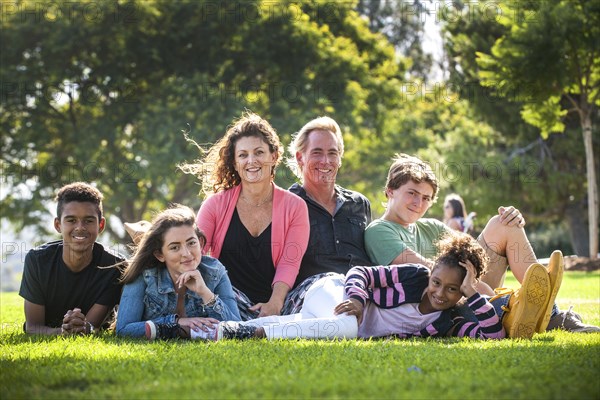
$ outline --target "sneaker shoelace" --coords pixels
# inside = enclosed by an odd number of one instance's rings
[[[565,323],[567,318],[570,314],[572,314],[573,305],[572,304],[566,312],[565,312],[561,322],[560,326],[564,328],[565,327]],[[573,314],[574,316],[574,313]]]

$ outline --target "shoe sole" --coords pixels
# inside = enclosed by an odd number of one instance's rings
[[[154,340],[156,337],[156,327],[154,323],[150,321],[147,321],[145,324],[145,335],[148,340]]]
[[[548,266],[548,270],[551,288],[550,296],[543,316],[538,323],[536,327],[536,332],[541,333],[545,332],[549,324],[556,297],[562,282],[564,270],[564,261],[562,253],[560,250],[555,250],[551,255]]]
[[[530,266],[526,272],[521,288],[519,290],[517,301],[511,308],[511,313],[513,313],[513,320],[508,333],[510,338],[531,338],[536,332],[536,327],[539,321],[546,309],[551,290],[550,283],[550,279],[546,269],[541,264],[535,263]]]

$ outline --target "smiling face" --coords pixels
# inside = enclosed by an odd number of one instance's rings
[[[54,220],[54,225],[57,232],[61,233],[63,240],[63,251],[68,258],[73,255],[85,253],[91,251],[96,240],[99,234],[104,228],[105,222],[104,218],[99,219],[97,206],[90,202],[85,202],[71,201],[63,205],[61,217]]]
[[[276,163],[277,155],[271,152],[267,143],[259,137],[253,136],[248,136],[238,139],[235,145],[234,156],[235,168],[242,181],[253,183],[271,179],[271,170]]]
[[[421,311],[424,313],[446,310],[456,305],[459,300],[463,297],[462,293],[460,289],[464,277],[459,268],[454,267],[443,264],[438,264],[433,270],[429,279],[429,283],[424,296],[421,302]]]
[[[305,149],[302,153],[298,152],[296,156],[298,164],[302,169],[303,179],[304,184],[312,185],[331,184],[335,183],[338,170],[341,165],[341,161],[340,150],[335,135],[329,131],[323,130],[310,131]]]
[[[424,182],[418,183],[410,181],[396,189],[386,189],[387,203],[386,211],[383,217],[386,220],[394,222],[406,227],[420,219],[427,211],[433,203],[434,188],[429,183]]]
[[[200,263],[201,259],[201,245],[194,227],[189,225],[183,225],[170,228],[165,232],[161,249],[154,252],[154,255],[157,259],[165,264],[172,278],[175,279],[183,272],[195,270]]]

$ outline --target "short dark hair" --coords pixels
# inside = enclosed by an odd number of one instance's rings
[[[103,197],[102,193],[95,187],[85,182],[73,182],[75,183],[68,184],[59,189],[55,198],[57,205],[57,218],[60,219],[65,205],[70,202],[88,202],[93,204],[96,206],[99,220],[102,220],[103,211],[103,207],[102,203]]]

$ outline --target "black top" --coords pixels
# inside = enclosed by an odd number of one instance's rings
[[[364,230],[371,221],[371,210],[369,200],[360,193],[346,189],[336,185],[335,189],[337,204],[333,216],[318,203],[309,197],[303,187],[296,183],[290,187],[289,191],[304,199],[307,203],[310,223],[310,236],[307,250],[302,260],[300,270],[295,283],[297,285],[310,276],[326,272],[347,273],[349,269],[355,266],[368,266],[372,265],[364,247]]]
[[[233,286],[247,295],[253,303],[268,302],[272,293],[272,284],[275,274],[275,269],[272,257],[271,246],[271,224],[257,237],[252,236],[240,220],[237,209],[235,209],[225,238],[219,259],[226,268],[230,279]]]
[[[68,268],[63,260],[63,242],[61,240],[45,244],[28,252],[25,259],[23,276],[19,292],[20,296],[32,303],[45,306],[45,325],[52,327],[61,326],[65,313],[75,308],[80,308],[85,315],[94,304],[104,305],[112,308],[118,303],[121,293],[121,286],[118,282],[120,271],[116,268],[99,268],[113,265],[122,261],[121,257],[116,254],[106,251],[100,243],[94,243],[92,262],[81,271],[75,273]]]

